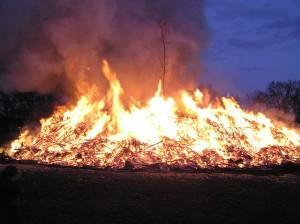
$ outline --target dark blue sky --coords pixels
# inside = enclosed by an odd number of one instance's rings
[[[279,80],[300,79],[300,0],[294,0],[206,0],[206,14],[208,23],[211,33],[211,39],[205,57],[205,69],[203,77],[206,81],[212,83],[215,88],[220,89],[225,93],[228,92],[241,94],[256,89],[264,89],[271,80]]]

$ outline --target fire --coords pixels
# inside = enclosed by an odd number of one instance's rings
[[[209,168],[214,167],[250,167],[268,165],[277,165],[286,162],[300,162],[300,136],[299,129],[291,128],[272,120],[262,113],[257,113],[243,110],[233,98],[222,97],[215,101],[207,102],[207,97],[198,89],[192,93],[185,91],[180,91],[178,98],[163,96],[160,82],[153,97],[143,104],[139,102],[131,102],[129,106],[125,106],[121,99],[124,92],[116,74],[111,70],[107,61],[103,59],[102,64],[102,72],[111,86],[105,95],[99,98],[97,87],[94,86],[81,96],[75,105],[58,107],[52,116],[40,121],[41,125],[39,132],[24,129],[19,138],[13,141],[4,151],[12,157],[21,160],[35,160],[39,162],[46,163],[76,166],[92,166],[102,168],[123,168],[126,162],[130,162],[135,168],[154,165],[158,165],[162,168],[175,167]]]

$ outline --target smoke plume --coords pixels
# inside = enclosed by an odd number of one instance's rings
[[[117,74],[127,94],[138,98],[146,96],[154,90],[161,75],[163,49],[160,28],[158,24],[164,24],[164,30],[166,38],[167,66],[166,88],[167,92],[192,83],[201,70],[200,56],[207,39],[206,24],[203,11],[203,2],[199,0],[183,1],[179,0],[44,0],[0,0],[0,33],[1,37],[0,50],[0,71],[1,89],[9,91],[38,91],[44,93],[61,91],[65,94],[72,95],[81,91],[78,83],[97,84],[101,89],[105,89],[107,83],[101,74],[100,62],[103,58],[107,59]]]

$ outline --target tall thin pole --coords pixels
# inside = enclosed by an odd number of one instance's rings
[[[162,76],[161,80],[162,88],[162,95],[166,94],[165,93],[165,79],[167,71],[166,58],[167,57],[166,52],[166,28],[165,24],[161,21],[158,22],[158,23],[160,30],[162,43],[163,47],[163,51],[162,66]]]

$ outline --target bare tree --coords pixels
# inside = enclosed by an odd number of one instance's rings
[[[298,81],[294,81],[276,82],[274,81],[269,84],[267,90],[263,91],[256,91],[253,95],[249,97],[251,102],[263,104],[269,107],[278,109],[288,113],[292,113],[295,114],[296,120],[300,124],[300,80],[296,80]]]

